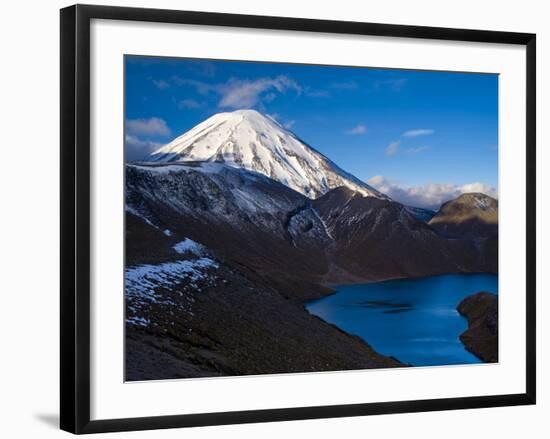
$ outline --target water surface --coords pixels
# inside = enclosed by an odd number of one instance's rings
[[[463,298],[480,291],[498,294],[498,276],[489,274],[453,274],[405,280],[397,280],[358,285],[347,285],[336,287],[337,292],[330,296],[306,304],[308,311],[352,334],[360,336],[377,351],[382,354],[395,357],[405,363],[417,366],[481,363],[479,359],[467,351],[458,336],[467,329],[467,321],[455,309]]]

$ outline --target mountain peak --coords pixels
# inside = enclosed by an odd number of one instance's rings
[[[242,115],[246,117],[259,117],[264,118],[266,117],[256,110],[252,109],[240,109],[232,112],[228,112],[224,114],[235,114]]]
[[[311,147],[271,118],[251,109],[244,109],[214,115],[151,154],[145,161],[157,163],[199,162],[221,162],[233,167],[242,168],[265,175],[311,198],[316,198],[336,187],[346,187],[363,195],[388,199],[385,195],[341,169],[329,159]]]
[[[497,236],[498,232],[498,201],[490,196],[480,193],[465,193],[454,199],[443,204],[438,212],[429,222],[430,226],[438,231],[442,235],[452,238],[460,237],[477,238],[485,238]]]
[[[210,117],[209,119],[215,118],[215,119],[228,121],[232,119],[243,121],[243,120],[261,122],[277,122],[269,116],[263,114],[253,109],[239,109],[239,110],[217,113]]]
[[[452,210],[455,211],[465,209],[477,209],[482,211],[495,212],[498,208],[498,201],[486,194],[477,192],[473,192],[471,193],[466,193],[462,194],[456,198],[445,203],[441,206],[440,211]]]

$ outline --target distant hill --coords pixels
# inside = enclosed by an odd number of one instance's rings
[[[466,193],[453,200],[447,202],[443,204],[437,213],[428,223],[439,233],[449,238],[467,238],[471,239],[482,238],[492,238],[498,236],[498,201],[490,196],[480,193]]]

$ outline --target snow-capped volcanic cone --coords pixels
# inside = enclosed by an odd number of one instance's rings
[[[365,196],[388,199],[385,195],[341,169],[329,159],[309,146],[292,133],[272,119],[252,110],[239,110],[232,112],[216,114],[157,150],[144,161],[158,163],[197,162],[221,162],[234,167],[244,168],[267,176],[311,198],[316,198],[336,187],[346,187]]]

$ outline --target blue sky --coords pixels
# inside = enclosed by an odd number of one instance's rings
[[[254,108],[275,118],[312,146],[329,157],[341,167],[359,178],[384,189],[395,198],[410,195],[415,202],[414,193],[428,192],[436,198],[420,200],[417,204],[436,205],[453,191],[459,193],[472,188],[495,196],[498,179],[498,75],[344,67],[126,56],[126,149],[128,159],[138,159],[160,145],[181,134],[215,113],[243,108]]]

